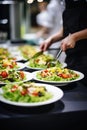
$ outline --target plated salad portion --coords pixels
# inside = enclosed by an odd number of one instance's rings
[[[8,56],[4,55],[0,55],[0,61],[6,59],[11,60],[15,60],[16,62],[17,58],[12,56],[13,55]]]
[[[13,51],[14,46],[12,49],[12,46],[10,51],[9,48],[0,48],[0,61],[5,59],[19,61],[23,59],[23,58],[18,51],[19,50]]]
[[[51,68],[40,71],[39,70],[36,74],[36,78],[43,81],[47,81],[60,82],[73,81],[77,79],[79,79],[80,75],[79,73],[73,70],[71,70],[67,68],[53,67]]]
[[[32,82],[28,82],[24,83],[16,84],[11,84],[3,86],[2,89],[2,93],[0,93],[0,95],[2,95],[5,99],[16,102],[29,103],[31,103],[42,102],[52,98],[53,96],[51,92],[50,92],[46,89],[46,85],[37,84]]]
[[[10,53],[7,48],[0,47],[0,56],[5,55],[5,56],[9,56],[10,54]]]
[[[0,84],[7,83],[20,82],[26,80],[26,74],[22,71],[18,71],[6,69],[7,70],[0,70]]]
[[[62,64],[58,61],[56,61],[54,57],[53,56],[53,55],[42,53],[42,54],[35,58],[30,59],[29,62],[26,63],[27,67],[34,69],[44,69],[49,68],[55,66],[62,67]],[[55,63],[56,64],[53,63],[54,61]]]
[[[20,68],[17,62],[13,60],[6,58],[1,60],[0,61],[0,70],[9,69],[19,69]]]
[[[25,60],[26,58],[26,60],[31,58],[34,54],[38,52],[38,50],[35,46],[29,45],[22,45],[18,47],[18,49],[21,53],[21,55],[22,55]]]

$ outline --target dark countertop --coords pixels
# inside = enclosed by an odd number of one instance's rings
[[[59,129],[58,128],[62,129],[70,128],[70,130],[82,128],[87,127],[86,125],[87,115],[87,87],[83,85],[79,82],[75,83],[73,83],[66,86],[61,87],[61,88],[64,92],[64,95],[62,99],[52,104],[44,106],[36,107],[27,107],[27,108],[15,106],[10,105],[6,104],[0,102],[0,124],[1,128],[5,129],[6,128],[15,129],[28,128],[28,127],[32,129],[50,129],[55,127],[55,129]],[[67,127],[68,124],[68,128]],[[6,125],[3,125],[4,124]]]

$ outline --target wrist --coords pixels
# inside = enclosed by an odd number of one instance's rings
[[[53,42],[53,37],[49,37],[48,41],[49,41],[51,45],[54,41]]]
[[[72,39],[76,42],[79,40],[78,37],[78,35],[74,33],[75,34],[71,34]]]

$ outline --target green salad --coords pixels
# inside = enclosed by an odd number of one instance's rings
[[[19,67],[16,61],[6,58],[1,60],[0,61],[0,70],[9,69],[18,69]]]
[[[56,61],[54,57],[52,55],[48,54],[41,53],[43,54],[35,58],[29,60],[29,62],[28,66],[34,68],[40,68],[44,69],[49,68],[55,66],[61,67],[63,65],[58,61]],[[54,61],[55,63],[56,64],[53,63]]]
[[[75,72],[72,70],[65,68],[53,67],[48,69],[47,69],[37,72],[36,76],[38,80],[39,79],[45,81],[72,81],[79,78],[80,75]]]
[[[34,55],[34,54],[38,52],[38,51],[35,46],[29,45],[22,45],[18,47],[18,50],[22,53],[20,54],[24,57],[22,58],[29,59]]]
[[[45,86],[41,85],[38,85],[34,83],[30,82],[25,82],[27,83],[13,84],[6,85],[2,87],[3,93],[1,95],[5,98],[11,101],[20,102],[27,103],[40,102],[45,101],[51,98],[52,98],[53,94],[52,96],[52,93],[48,92]]]
[[[26,76],[24,72],[22,71],[9,70],[8,68],[8,70],[6,69],[4,70],[0,70],[0,83],[6,83],[19,82],[26,79]]]

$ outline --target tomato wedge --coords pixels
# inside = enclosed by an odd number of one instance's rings
[[[6,71],[2,71],[1,74],[2,77],[4,78],[8,77],[8,73]]]

